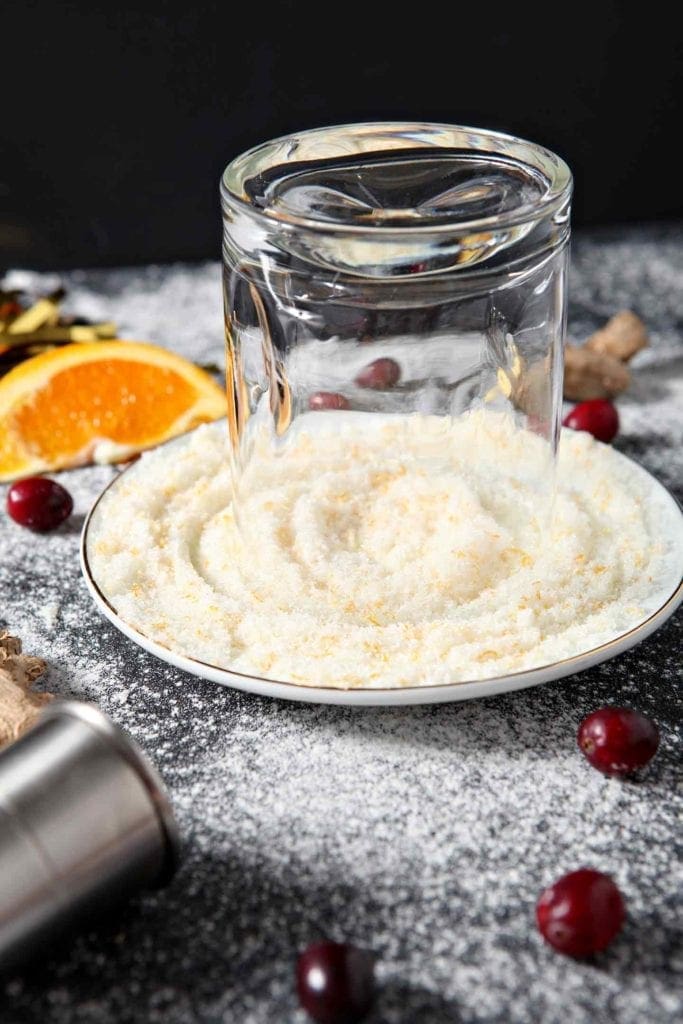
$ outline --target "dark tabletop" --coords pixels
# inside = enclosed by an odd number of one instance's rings
[[[185,844],[182,868],[167,890],[136,897],[90,931],[62,943],[28,970],[0,983],[1,1024],[190,1024],[304,1022],[292,992],[297,950],[321,935],[374,948],[378,955],[379,999],[369,1024],[429,1023],[659,1024],[683,1020],[683,949],[681,926],[681,664],[683,616],[679,613],[640,646],[581,675],[506,696],[423,708],[352,709],[279,702],[232,691],[189,677],[140,650],[98,615],[87,594],[78,567],[79,530],[90,503],[117,470],[101,467],[69,472],[62,478],[77,500],[74,518],[54,534],[36,537],[0,516],[0,621],[23,638],[26,650],[49,659],[48,689],[96,702],[140,742],[168,783]],[[652,347],[637,358],[633,388],[618,402],[624,428],[616,444],[683,499],[683,232],[674,226],[583,235],[574,242],[569,333],[580,340],[621,307],[639,311],[651,329]],[[71,273],[64,278],[74,311],[117,321],[124,336],[157,341],[199,360],[222,361],[219,267],[207,265]],[[585,864],[612,874],[628,900],[628,924],[608,952],[590,962],[573,962],[545,947],[534,927],[533,911],[540,890],[562,873]],[[610,780],[591,769],[575,747],[576,726],[584,714],[605,703],[627,703],[655,717],[663,733],[660,753],[638,783]],[[35,277],[14,276],[14,282],[39,283]]]

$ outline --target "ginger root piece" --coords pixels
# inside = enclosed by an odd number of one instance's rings
[[[569,400],[580,401],[597,398],[609,398],[614,397],[628,388],[631,378],[630,372],[622,362],[612,356],[601,354],[585,347],[576,347],[567,345],[565,349],[564,374],[564,397]]]
[[[0,631],[0,748],[18,738],[33,722],[43,705],[51,700],[53,695],[45,693],[35,693],[30,688],[32,684],[45,670],[46,664],[43,659],[22,654],[22,642],[5,631]]]
[[[521,410],[528,416],[544,419],[546,415],[545,408],[547,400],[547,384],[549,360],[545,358],[532,364],[520,363],[520,371],[512,386],[512,401],[515,408]]]
[[[611,356],[623,362],[627,362],[639,351],[648,345],[649,341],[647,330],[643,321],[632,311],[624,310],[613,316],[604,327],[593,334],[586,342],[584,347],[588,349],[603,355]]]
[[[581,347],[565,346],[564,398],[577,401],[598,398],[612,398],[628,388],[632,376],[624,364],[649,343],[645,323],[634,313],[625,309],[612,317],[605,326],[596,332]]]

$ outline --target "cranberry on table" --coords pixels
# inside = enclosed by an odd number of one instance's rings
[[[616,436],[619,430],[619,420],[618,413],[614,405],[608,399],[592,399],[580,403],[571,410],[563,420],[563,425],[574,430],[585,431],[589,433],[598,440],[607,443],[611,442]]]
[[[338,393],[321,391],[311,395],[309,399],[309,408],[314,411],[327,410],[345,410],[349,408],[349,400],[343,395]]]
[[[393,387],[399,382],[401,374],[400,366],[394,359],[383,357],[371,362],[360,371],[355,379],[355,383],[360,387],[380,390]]]
[[[297,990],[300,1004],[317,1024],[353,1024],[362,1020],[370,1008],[374,995],[374,967],[376,958],[372,952],[348,944],[326,941],[309,946],[299,957],[296,970]]]
[[[588,715],[581,723],[578,730],[577,739],[580,748],[592,766],[607,775],[627,775],[648,763],[657,751],[660,737],[656,724],[646,716],[630,708],[624,707],[604,707]]]
[[[73,510],[73,501],[68,491],[58,483],[48,478],[36,476],[23,479],[11,485],[7,497],[7,510],[12,519],[19,524],[37,532],[44,532],[54,529],[69,517]]]
[[[0,320],[7,320],[14,319],[23,313],[23,306],[15,300],[10,299],[0,303]]]
[[[562,877],[542,893],[536,906],[536,919],[539,930],[546,941],[559,952],[577,958],[589,956],[605,949],[620,931],[625,917],[624,901],[618,888],[610,877],[593,869],[583,868]]]

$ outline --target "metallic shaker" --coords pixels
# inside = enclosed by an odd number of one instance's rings
[[[51,703],[31,730],[0,754],[0,970],[24,960],[64,928],[117,903],[137,889],[162,885],[173,875],[180,845],[171,807],[159,776],[134,742],[102,712],[91,704],[68,701]]]

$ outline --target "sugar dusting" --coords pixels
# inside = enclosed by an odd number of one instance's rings
[[[681,662],[683,618],[680,613],[652,638],[615,660],[564,682],[491,700],[431,708],[362,710],[297,705],[240,694],[191,679],[134,647],[96,613],[81,581],[77,563],[79,522],[115,470],[97,467],[59,475],[76,499],[76,519],[45,538],[29,534],[0,515],[0,617],[49,663],[48,688],[95,700],[141,742],[166,777],[186,842],[185,865],[171,889],[136,901],[112,921],[65,945],[38,971],[8,980],[0,990],[0,1016],[12,1024],[122,1024],[204,1024],[233,1019],[243,1024],[306,1023],[295,1007],[291,970],[295,950],[321,933],[369,944],[380,954],[381,997],[367,1024],[508,1024],[677,1023],[683,1014],[677,897],[683,880],[675,854],[682,803],[680,787]],[[654,347],[639,360],[633,392],[619,402],[623,428],[618,443],[683,498],[683,354],[677,329],[683,283],[683,249],[679,236],[629,234],[575,244],[572,327],[579,338],[623,304],[637,308],[653,331]],[[91,272],[66,278],[78,290],[72,309],[125,319],[129,335],[159,341],[197,358],[221,359],[218,266]],[[532,928],[533,905],[540,889],[557,875],[584,863],[612,873],[627,897],[629,918],[624,934],[596,964],[571,962],[545,949]],[[574,732],[581,716],[604,702],[629,703],[656,717],[663,730],[663,747],[642,785],[622,785],[591,770],[574,750]]]

